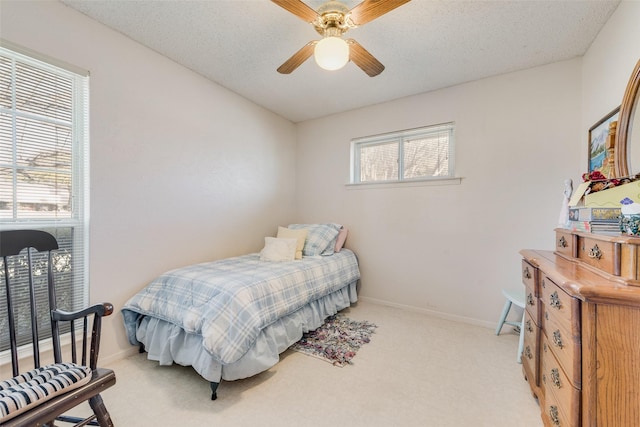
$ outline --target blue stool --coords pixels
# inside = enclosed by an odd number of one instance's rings
[[[519,346],[517,356],[517,362],[521,364],[521,356],[523,351],[524,337],[525,307],[525,293],[524,289],[515,290],[513,289],[503,289],[502,292],[507,300],[505,303],[501,316],[496,329],[496,335],[499,335],[504,324],[507,324],[519,329]],[[522,319],[520,322],[510,321],[506,320],[508,314],[512,305],[513,304],[523,309]]]

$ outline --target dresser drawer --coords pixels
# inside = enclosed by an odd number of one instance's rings
[[[540,318],[541,314],[540,305],[540,300],[535,295],[535,291],[528,286],[525,286],[525,307],[527,312],[539,327],[540,325]]]
[[[541,357],[544,358],[546,353],[553,353],[570,382],[577,388],[581,388],[581,346],[579,337],[572,336],[565,328],[561,327],[559,322],[551,315],[547,316],[548,312],[546,312],[543,322],[543,326],[541,339],[542,349],[542,353]]]
[[[561,254],[574,259],[577,255],[577,248],[576,246],[577,236],[569,231],[556,230],[556,251]]]
[[[540,386],[539,377],[539,373],[538,352],[540,340],[541,330],[533,319],[528,311],[525,314],[524,342],[523,346],[522,363],[530,383],[536,386]]]
[[[526,288],[532,290],[535,298],[539,297],[539,291],[537,285],[537,281],[538,269],[523,259],[522,262],[522,281]]]
[[[620,244],[612,242],[580,236],[579,239],[577,255],[580,260],[586,264],[590,265],[607,273],[614,275],[619,276],[621,271],[620,258]]]
[[[553,393],[549,393],[544,395],[544,407],[542,415],[545,426],[560,427],[574,427],[579,426],[579,417],[568,414],[564,412],[564,408]]]
[[[540,300],[543,306],[543,315],[546,310],[553,312],[562,324],[563,327],[571,331],[575,328],[579,328],[580,315],[579,310],[579,302],[574,298],[570,296],[553,282],[548,276],[542,273],[541,282],[541,295]]]
[[[525,287],[525,299],[526,309],[539,325],[539,318],[540,314],[539,307],[539,291],[537,278],[539,270],[524,260],[522,262],[522,280]]]
[[[564,370],[567,376],[576,388],[580,388],[581,380],[581,356],[580,319],[580,306],[578,300],[570,296],[558,286],[546,275],[542,273],[541,280],[541,327],[543,331],[542,344],[543,353],[547,351],[552,351]]]
[[[580,390],[573,387],[559,363],[551,351],[543,352],[541,368],[541,380],[545,396],[554,395],[555,401],[563,414],[572,419],[576,419],[579,417],[580,403]],[[544,343],[547,347],[549,343]]]

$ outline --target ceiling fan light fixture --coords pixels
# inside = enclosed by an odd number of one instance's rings
[[[339,37],[330,36],[324,38],[317,43],[314,49],[314,58],[317,64],[322,68],[328,70],[337,70],[345,66],[349,60],[349,46],[345,40]]]

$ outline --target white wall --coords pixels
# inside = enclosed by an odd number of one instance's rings
[[[297,165],[299,217],[308,220],[328,220],[344,223],[351,231],[346,245],[356,251],[361,262],[363,297],[438,313],[488,325],[494,325],[503,303],[501,288],[520,286],[520,259],[518,251],[523,248],[553,248],[553,229],[557,223],[561,205],[564,179],[579,176],[579,152],[584,146],[580,130],[580,59],[575,59],[546,66],[478,81],[299,124]],[[350,139],[357,137],[440,123],[455,121],[456,175],[464,178],[460,185],[354,189],[348,188]]]
[[[640,2],[623,1],[583,58],[508,74],[299,124],[297,166],[298,188],[298,211],[300,218],[343,222],[351,231],[347,244],[360,255],[362,271],[361,296],[368,298],[489,326],[495,325],[503,300],[500,288],[520,285],[520,248],[553,249],[564,178],[572,178],[576,187],[587,168],[587,140],[589,127],[620,103],[630,74],[640,55]],[[349,174],[349,142],[351,138],[439,123],[456,121],[456,173],[463,178],[460,186],[432,186],[353,190],[345,187]]]
[[[58,2],[1,1],[0,36],[12,42],[90,71],[91,193],[90,263],[92,301],[111,301],[117,312],[106,321],[100,357],[107,359],[133,349],[126,340],[119,307],[154,276],[168,269],[186,264],[260,250],[265,235],[274,235],[277,224],[285,224],[293,220],[295,181],[294,177],[295,129],[294,125],[86,17]]]

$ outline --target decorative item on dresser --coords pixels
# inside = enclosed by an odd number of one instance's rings
[[[619,122],[617,127],[614,151],[614,156],[615,176],[619,177],[623,177],[637,174],[640,170],[640,132],[636,131],[640,128],[640,60],[638,60],[629,80],[625,91],[620,109],[619,118]],[[635,133],[631,132],[634,125],[636,129]]]
[[[614,172],[614,154],[615,146],[609,138],[610,131],[612,130],[611,125],[613,123],[614,135],[618,118],[620,107],[617,107],[589,129],[589,136],[588,151],[589,155],[588,172],[599,171],[607,178],[612,177]]]
[[[523,359],[523,373],[540,405],[545,426],[595,426],[640,427],[640,350],[640,310],[640,238],[622,236],[618,237],[556,229],[556,251],[522,250],[522,279],[525,285],[527,297]]]

